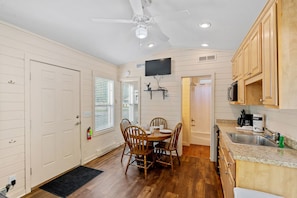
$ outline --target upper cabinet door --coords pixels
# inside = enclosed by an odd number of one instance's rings
[[[276,5],[274,4],[266,14],[265,14],[262,20],[262,48],[263,46],[262,55],[262,60],[264,76],[263,79],[263,105],[269,105],[278,106],[278,90],[277,83],[278,85],[277,70],[277,42],[276,19]]]
[[[262,71],[262,65],[261,50],[262,52],[261,43],[262,42],[261,35],[261,25],[258,25],[253,31],[251,35],[250,46],[249,51],[250,49],[250,58],[249,62],[250,68],[250,77],[254,76],[261,73]]]

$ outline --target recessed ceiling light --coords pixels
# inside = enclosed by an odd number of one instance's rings
[[[211,25],[211,23],[207,22],[199,24],[200,27],[205,29],[210,27]]]
[[[206,43],[201,44],[202,47],[206,47],[210,46]]]
[[[150,48],[154,47],[156,45],[153,43],[149,43],[148,46]]]

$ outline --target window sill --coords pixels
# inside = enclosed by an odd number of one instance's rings
[[[93,134],[94,137],[106,134],[107,133],[113,132],[115,129],[114,127],[110,127],[112,128],[103,129],[105,130],[95,131]]]

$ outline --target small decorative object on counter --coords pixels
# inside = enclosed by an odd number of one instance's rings
[[[279,148],[284,148],[284,137],[285,136],[281,135],[279,137]]]

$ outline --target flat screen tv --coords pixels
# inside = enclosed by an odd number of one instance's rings
[[[145,61],[145,76],[150,76],[163,75],[167,75],[171,74],[171,58],[165,58],[161,59],[151,60]]]

